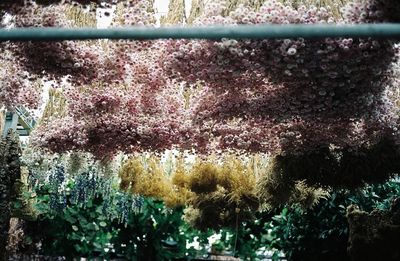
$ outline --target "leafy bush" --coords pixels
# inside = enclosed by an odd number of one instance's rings
[[[362,210],[371,211],[376,208],[381,209],[388,209],[393,198],[400,195],[400,184],[393,182],[389,182],[382,185],[377,185],[369,186],[362,190],[354,192],[346,190],[338,191],[332,193],[330,198],[323,200],[314,208],[310,210],[304,210],[296,207],[290,208],[284,208],[279,215],[274,216],[273,220],[270,224],[271,232],[271,246],[283,251],[289,260],[349,260],[347,253],[348,237],[349,233],[346,215],[346,209],[348,205],[353,204],[358,205]]]
[[[186,244],[191,242],[196,237],[200,237],[204,243],[209,233],[202,233],[188,227],[182,220],[183,209],[168,210],[162,202],[151,199],[136,198],[130,194],[121,193],[116,186],[108,187],[108,192],[100,191],[98,184],[102,183],[98,176],[91,184],[93,178],[89,175],[79,175],[66,182],[63,172],[63,168],[58,167],[49,175],[49,182],[37,184],[33,188],[34,192],[24,194],[35,198],[34,206],[37,213],[37,219],[29,224],[30,229],[29,233],[34,242],[41,243],[40,254],[51,256],[64,256],[68,258],[81,257],[93,258],[98,257],[107,258],[125,258],[129,260],[167,260],[181,258],[188,256],[195,256],[199,253],[197,249],[191,248],[187,249]]]
[[[181,222],[181,212],[174,212],[166,213],[162,203],[150,200],[146,200],[144,206],[140,212],[130,214],[126,224],[118,222],[116,219],[110,220],[102,212],[101,198],[94,200],[90,200],[83,206],[73,205],[66,208],[62,213],[52,216],[48,214],[43,215],[36,224],[37,229],[41,231],[42,254],[54,256],[78,257],[79,256],[91,258],[97,257],[110,258],[123,257],[132,260],[163,260],[175,257],[184,256],[186,248],[186,241],[184,236],[179,234],[178,228]],[[167,248],[169,241],[171,241],[171,249]]]
[[[60,190],[55,191],[53,182],[49,182],[35,189],[35,209],[39,213],[37,219],[29,224],[30,229],[29,233],[34,242],[41,242],[40,254],[51,256],[64,256],[68,258],[81,257],[93,258],[98,257],[107,258],[125,258],[129,260],[173,260],[194,258],[208,254],[209,250],[209,237],[213,235],[220,235],[221,239],[215,243],[223,250],[236,248],[236,254],[243,257],[255,257],[255,250],[260,247],[261,242],[266,243],[265,239],[259,242],[255,238],[264,233],[264,229],[258,229],[261,223],[247,224],[239,227],[237,244],[235,248],[236,231],[227,229],[216,231],[209,230],[202,232],[192,227],[183,221],[183,208],[178,208],[173,210],[166,208],[162,201],[147,198],[142,201],[143,205],[135,211],[130,211],[125,219],[120,218],[121,209],[118,205],[123,204],[124,196],[129,196],[115,190],[108,192],[114,195],[114,199],[111,204],[106,202],[107,198],[100,193],[83,201],[76,201],[76,187],[79,183],[69,181],[64,195]],[[255,229],[258,233],[255,237],[250,235]],[[60,199],[60,194],[66,197]],[[62,175],[54,175],[56,178]],[[59,174],[60,169],[55,171]]]
[[[35,196],[35,209],[38,214],[37,220],[32,222],[29,226],[34,230],[30,233],[36,236],[35,240],[41,242],[41,250],[45,255],[75,257],[80,256],[94,257],[97,256],[110,257],[113,253],[112,239],[117,236],[118,232],[116,225],[120,225],[131,211],[125,210],[127,203],[131,205],[136,204],[140,207],[140,202],[133,202],[130,196],[114,191],[111,197],[99,193],[89,196],[84,189],[79,190],[79,182],[74,183],[71,180],[64,191],[54,189],[52,181],[45,185],[37,187],[34,192]]]

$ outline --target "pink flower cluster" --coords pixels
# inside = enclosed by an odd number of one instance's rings
[[[13,108],[17,106],[22,105],[31,108],[37,108],[38,104],[40,100],[40,93],[41,87],[40,83],[31,78],[29,74],[25,71],[21,70],[17,67],[15,65],[11,54],[0,47],[0,51],[2,52],[0,59],[0,107],[4,106],[8,108]]]
[[[194,99],[193,109],[194,111],[193,128],[200,128],[203,138],[206,133],[210,138],[208,144],[220,149],[234,148],[247,151],[263,152],[298,151],[311,150],[321,146],[333,145],[338,147],[357,146],[366,142],[374,142],[384,136],[397,135],[398,115],[398,108],[387,96],[389,89],[394,88],[391,66],[395,60],[396,49],[393,41],[380,39],[333,39],[307,40],[299,39],[263,40],[252,40],[194,41],[190,40],[170,41],[165,45],[167,55],[161,62],[169,76],[177,80],[196,84],[200,81],[204,87]],[[267,0],[259,11],[251,11],[243,5],[226,17],[221,16],[224,6],[223,1],[213,2],[211,6],[206,7],[207,13],[196,21],[196,25],[225,24],[301,24],[331,23],[394,22],[400,20],[400,13],[392,10],[399,10],[400,2],[385,0],[371,0],[349,4],[344,10],[344,18],[337,20],[330,13],[328,9],[312,7],[307,9],[303,6],[295,9],[274,0]]]
[[[38,107],[40,101],[41,87],[42,79],[47,80],[59,79],[68,73],[73,73],[77,74],[82,72],[82,68],[74,68],[73,65],[78,65],[77,61],[92,61],[86,50],[76,52],[75,44],[71,42],[56,43],[52,42],[45,43],[31,42],[8,42],[0,44],[0,50],[2,54],[0,57],[0,77],[2,81],[1,85],[0,104],[8,107],[23,106],[34,108]],[[42,6],[33,1],[3,1],[0,5],[0,15],[9,15],[11,18],[7,25],[4,20],[2,26],[22,27],[35,26],[71,26],[66,18],[64,5],[56,5]],[[88,75],[91,70],[84,70]]]
[[[28,84],[23,85],[24,81],[10,77],[11,73],[16,72],[33,82],[42,80],[47,81],[51,80],[59,83],[67,76],[69,82],[77,86],[90,84],[101,81],[105,84],[119,82],[124,74],[125,61],[117,49],[143,48],[148,47],[148,43],[125,44],[122,40],[118,46],[114,44],[111,50],[104,50],[98,41],[88,42],[65,41],[61,42],[12,42],[2,43],[0,47],[1,52],[0,63],[5,64],[7,60],[13,61],[12,68],[3,66],[0,72],[2,78],[7,79],[2,83],[5,87],[1,89],[0,103],[9,106],[21,105],[37,107],[39,101],[40,93],[36,85]],[[68,0],[61,3],[57,1],[37,1],[27,0],[25,1],[1,1],[0,6],[0,14],[12,15],[8,25],[16,27],[73,27],[75,22],[69,19],[66,14],[71,5],[87,9],[91,2],[98,2],[99,9],[107,2],[113,3],[118,1],[79,1]],[[136,22],[140,24],[148,24],[151,18],[148,13],[142,14],[149,7],[150,1],[119,1],[124,3],[125,11],[132,11],[122,16],[117,16],[115,24],[124,23],[134,24]],[[137,16],[131,17],[135,12],[141,14],[142,20],[138,20]],[[16,92],[21,93],[20,98],[16,100]],[[6,52],[12,54],[12,59],[5,55]],[[28,100],[20,99],[26,96]]]
[[[397,59],[398,52],[392,40],[374,39],[329,38],[314,40],[299,39],[237,40],[225,39],[221,41],[191,40],[143,41],[107,41],[106,46],[102,41],[49,43],[14,43],[7,46],[16,58],[16,66],[33,77],[55,80],[63,90],[68,103],[67,116],[39,126],[32,138],[34,144],[58,152],[73,150],[88,151],[101,158],[111,156],[120,150],[127,153],[147,150],[160,151],[174,147],[185,149],[193,148],[200,152],[234,149],[250,152],[302,152],[323,146],[356,147],[368,142],[376,142],[383,136],[397,136],[399,123],[396,88],[392,65]],[[267,0],[258,12],[243,6],[223,17],[224,1],[214,0],[206,7],[204,15],[196,21],[195,25],[230,24],[288,24],[397,22],[400,18],[400,2],[392,0],[370,0],[349,4],[343,11],[343,19],[334,18],[329,9],[300,6],[297,10],[273,0]],[[71,26],[61,12],[53,13],[60,5],[39,6],[35,5],[15,13],[18,26]],[[125,7],[117,12],[113,25],[151,25],[154,21],[150,11],[151,1],[125,1]],[[41,16],[35,18],[29,8],[40,8]]]
[[[47,148],[54,152],[64,152],[70,150],[84,150],[92,153],[100,159],[114,155],[117,151],[132,152],[147,150],[161,151],[177,144],[182,144],[187,137],[186,133],[189,129],[186,122],[188,118],[184,109],[184,98],[180,90],[180,85],[165,77],[165,73],[158,63],[163,51],[159,42],[121,41],[109,41],[106,46],[100,42],[92,42],[87,46],[82,43],[78,43],[73,47],[70,64],[78,61],[81,66],[75,66],[76,70],[67,71],[51,65],[45,69],[44,77],[67,80],[58,82],[58,87],[62,88],[68,103],[67,117],[51,121],[39,126],[32,137],[33,144]],[[113,21],[114,26],[138,24],[150,24],[152,17],[146,11],[151,1],[131,1]],[[53,60],[60,62],[69,56],[64,53]],[[54,73],[55,77],[49,77],[52,67],[61,69]],[[54,55],[60,55],[57,49],[51,46]],[[44,69],[43,65],[37,63],[34,67]],[[66,50],[65,46],[61,46],[62,50]],[[49,47],[49,42],[43,44]],[[85,52],[76,50],[88,50]]]
[[[100,158],[111,156],[118,151],[133,152],[146,150],[161,151],[179,143],[184,134],[183,115],[180,110],[183,106],[180,102],[178,93],[167,93],[176,87],[165,84],[166,89],[160,91],[154,90],[147,90],[139,84],[125,85],[106,85],[102,87],[92,85],[82,86],[78,89],[71,87],[66,87],[65,94],[68,101],[68,117],[56,120],[39,127],[32,139],[32,143],[46,147],[55,152],[63,152],[69,150],[83,150],[91,152],[96,156]]]

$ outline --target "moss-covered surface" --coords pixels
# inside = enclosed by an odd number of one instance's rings
[[[393,201],[391,209],[387,210],[375,210],[370,213],[359,210],[357,206],[352,205],[347,208],[347,216],[350,230],[348,251],[353,261],[385,260],[390,261],[400,260],[400,250],[399,246],[400,230],[400,198]]]

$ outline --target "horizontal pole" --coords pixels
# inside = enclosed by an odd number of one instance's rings
[[[361,38],[365,37],[388,38],[400,38],[400,24],[373,24],[339,25],[323,24],[305,25],[293,24],[287,25],[266,24],[262,25],[241,25],[219,26],[193,27],[133,27],[101,29],[89,28],[63,28],[47,27],[0,29],[0,41],[41,41],[74,40],[112,39],[148,40],[161,39],[210,39],[215,40],[224,38],[235,39],[269,39],[302,38],[348,37]]]

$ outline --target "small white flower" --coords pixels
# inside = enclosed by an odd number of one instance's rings
[[[298,51],[294,48],[292,47],[288,49],[287,52],[288,55],[295,55],[297,52]]]

